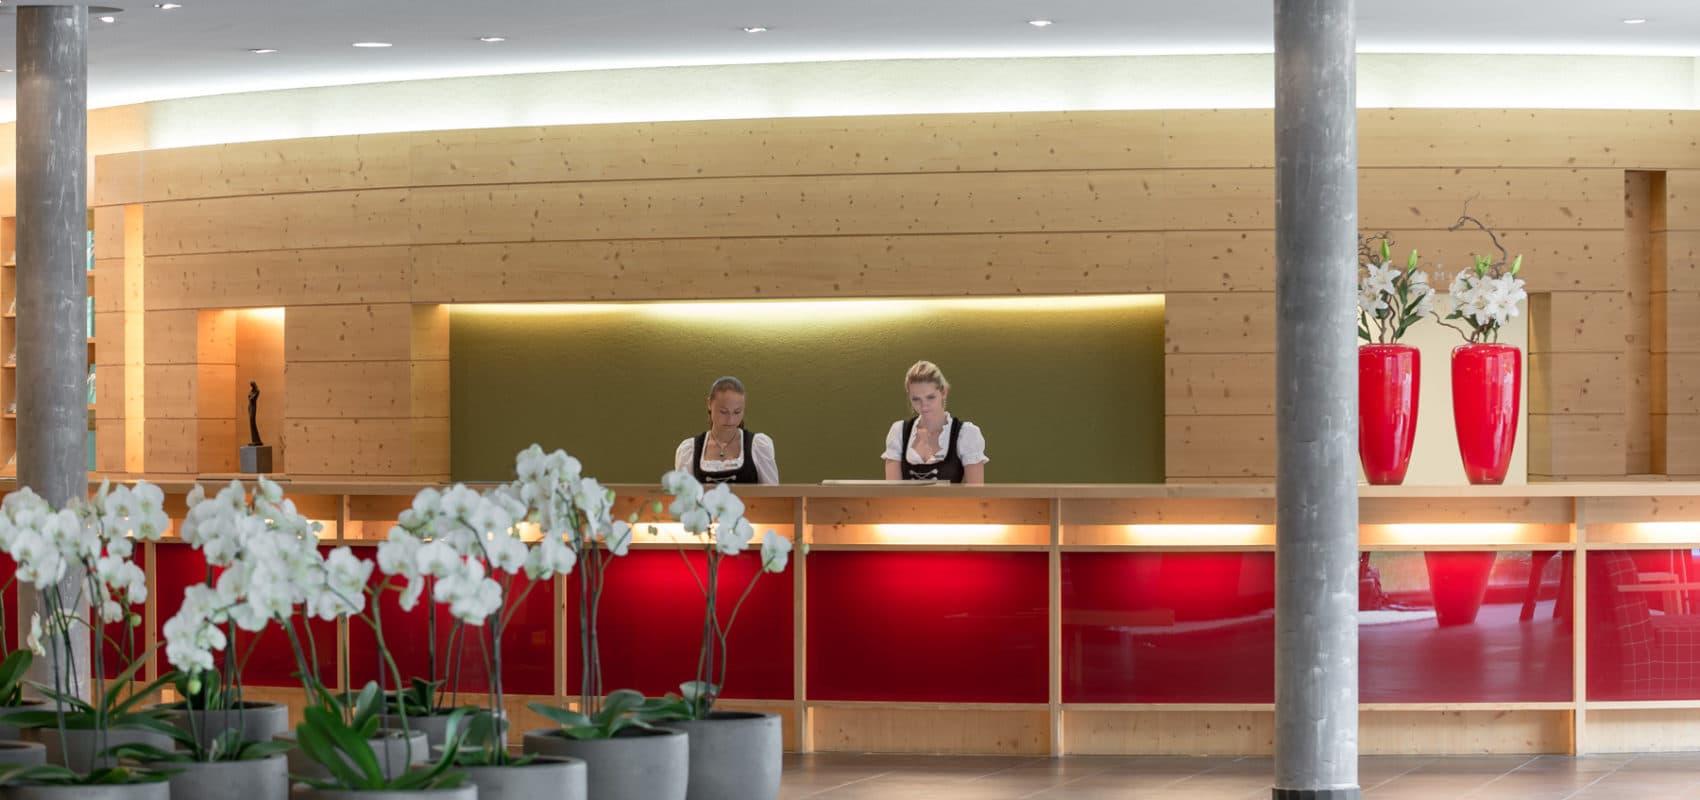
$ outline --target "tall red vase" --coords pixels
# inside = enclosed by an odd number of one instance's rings
[[[1501,484],[1507,473],[1517,434],[1522,370],[1522,351],[1517,347],[1500,344],[1470,344],[1456,347],[1452,353],[1452,397],[1457,440],[1466,477],[1473,484]]]
[[[1360,457],[1368,482],[1377,485],[1398,485],[1404,480],[1409,466],[1417,423],[1421,373],[1420,353],[1416,348],[1397,344],[1368,344],[1359,347],[1359,427]]]

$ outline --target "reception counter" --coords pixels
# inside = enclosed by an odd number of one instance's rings
[[[753,522],[801,541],[789,573],[759,579],[732,633],[726,705],[775,711],[784,717],[789,747],[808,750],[1055,754],[1271,752],[1274,720],[1274,488],[1265,484],[1160,485],[788,486],[740,488]],[[1364,753],[1571,753],[1700,748],[1700,497],[1700,483],[1628,482],[1486,487],[1363,487],[1361,500],[1360,693]],[[608,685],[660,694],[691,678],[700,631],[700,594],[665,525],[610,568],[600,627]],[[530,594],[508,633],[506,685],[521,729],[541,726],[523,703],[574,697],[579,673],[577,592],[570,577]],[[375,545],[419,486],[399,483],[286,484],[286,492],[307,515],[325,522],[325,544]],[[205,566],[189,547],[171,540],[145,548],[145,567],[155,586],[144,626],[152,643],[188,583],[203,579]],[[372,636],[359,625],[320,624],[315,633],[327,672],[356,685],[376,676]],[[293,697],[282,635],[259,641],[247,676],[257,696]],[[384,610],[386,633],[404,669],[425,672],[424,612],[403,613],[391,602]],[[757,571],[758,557],[729,560],[721,587],[729,605]],[[623,511],[646,507],[655,487],[617,486]],[[181,517],[186,481],[162,480],[173,517]],[[482,667],[467,663],[461,681],[470,692],[482,686]]]

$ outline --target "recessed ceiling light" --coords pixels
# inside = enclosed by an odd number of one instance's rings
[[[1638,24],[1643,24],[1647,22],[1647,19],[1643,18],[1628,18],[1621,21],[1625,24],[1629,24],[1633,25]]]
[[[103,23],[114,23],[117,19],[113,16],[102,16],[98,19]]]
[[[266,54],[271,54],[279,52],[277,49],[271,48],[254,48],[249,50],[250,53],[263,55]]]
[[[484,36],[479,38],[479,41],[486,43],[499,43],[507,41],[506,37],[498,36]]]
[[[181,8],[182,4],[167,2],[154,4],[154,7],[158,9],[167,11]]]
[[[359,48],[387,48],[392,46],[392,44],[387,42],[380,42],[370,41],[368,42],[355,42],[352,46]]]
[[[1028,24],[1034,27],[1040,27],[1038,28],[1048,27],[1054,24],[1054,20],[1044,19],[1034,19],[1028,21]]]
[[[748,26],[742,28],[743,31],[750,34],[757,34],[767,32],[769,29],[763,26]]]

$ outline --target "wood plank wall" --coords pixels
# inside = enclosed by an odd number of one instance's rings
[[[186,325],[201,309],[286,306],[287,428],[291,473],[324,476],[443,477],[447,464],[446,303],[487,302],[1165,292],[1167,296],[1167,469],[1169,480],[1260,480],[1273,476],[1273,136],[1269,110],[994,114],[632,124],[391,134],[226,145],[106,156],[97,161],[96,206],[145,208],[148,471],[187,468],[182,420]],[[1383,110],[1360,114],[1361,223],[1458,269],[1487,244],[1481,234],[1445,233],[1466,202],[1525,258],[1532,302],[1530,475],[1537,478],[1622,475],[1663,458],[1673,474],[1699,475],[1700,277],[1694,254],[1700,238],[1698,114],[1692,112]],[[1626,170],[1669,175],[1658,220],[1645,225],[1648,255],[1633,260],[1662,274],[1636,283],[1628,275]],[[1632,298],[1656,316],[1647,358],[1635,359],[1625,340]]]

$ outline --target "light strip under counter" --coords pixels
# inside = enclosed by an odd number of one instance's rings
[[[1700,496],[1586,496],[1578,499],[1580,519],[1585,529],[1585,540],[1590,549],[1629,549],[1646,548],[1663,549],[1675,546],[1700,546]]]
[[[923,492],[905,491],[896,496],[812,497],[805,502],[805,540],[813,549],[1032,549],[1050,547],[1053,501],[1042,495],[1034,497],[965,497],[945,495],[932,487],[919,487]]]
[[[1575,500],[1564,495],[1530,496],[1523,493],[1525,486],[1505,487],[1366,487],[1360,498],[1359,515],[1360,546],[1365,550],[1540,550],[1569,549],[1575,546]],[[1429,488],[1450,492],[1438,496]]]

